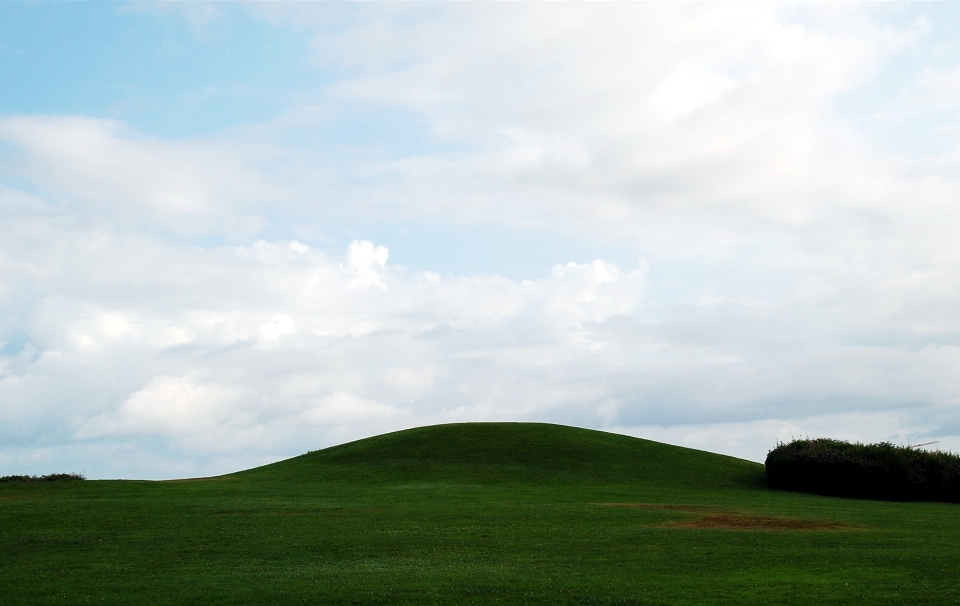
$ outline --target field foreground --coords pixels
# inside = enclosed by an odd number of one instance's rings
[[[4,604],[612,604],[960,604],[960,505],[849,500],[773,490],[766,485],[761,464],[614,434],[543,424],[486,423],[433,426],[378,436],[227,476],[187,481],[85,481],[0,484],[0,601]]]

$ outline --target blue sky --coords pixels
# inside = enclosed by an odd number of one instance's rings
[[[960,447],[958,244],[960,51],[955,34],[960,11],[949,4],[602,5],[1,3],[0,8],[0,373],[0,474],[84,470],[92,477],[170,477],[230,471],[379,432],[428,423],[493,420],[546,421],[608,429],[759,460],[776,441],[803,434]]]
[[[169,8],[113,3],[7,3],[0,28],[3,42],[2,66],[6,87],[0,106],[6,114],[88,115],[121,120],[145,134],[167,137],[203,136],[241,125],[270,120],[300,97],[316,94],[326,79],[322,70],[306,65],[308,32],[275,25],[257,18],[241,7]],[[184,11],[216,11],[216,24],[192,23]]]

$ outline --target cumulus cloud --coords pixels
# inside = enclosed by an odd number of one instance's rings
[[[498,277],[450,279],[387,265],[388,250],[367,241],[354,241],[338,259],[295,241],[185,252],[162,240],[137,241],[111,249],[112,254],[140,256],[139,281],[121,281],[122,298],[103,295],[111,286],[97,270],[97,257],[82,249],[68,251],[86,274],[59,285],[56,275],[39,289],[42,295],[23,310],[14,326],[27,331],[31,341],[8,345],[0,381],[0,400],[44,403],[30,426],[15,405],[3,408],[6,441],[71,440],[89,443],[160,438],[183,458],[252,452],[265,458],[276,449],[296,443],[302,450],[370,430],[465,418],[523,418],[523,411],[543,410],[558,402],[573,403],[583,395],[544,382],[593,352],[593,325],[635,312],[643,297],[645,266],[626,271],[603,261],[558,266],[549,277],[519,282]],[[515,383],[522,390],[507,394],[505,383]],[[65,408],[73,414],[57,418],[51,412]]]
[[[346,268],[341,264],[341,269],[352,276],[351,285],[355,287],[374,285],[384,288],[382,280],[382,271],[387,261],[389,254],[388,249],[381,245],[376,247],[369,241],[355,241],[347,248]]]

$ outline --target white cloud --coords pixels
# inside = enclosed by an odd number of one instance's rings
[[[389,254],[388,249],[382,245],[374,247],[370,241],[353,241],[347,249],[346,267],[341,266],[342,270],[352,276],[351,286],[359,287],[374,285],[383,288],[382,271],[387,261]]]
[[[409,417],[409,412],[392,406],[382,404],[347,393],[338,392],[323,398],[318,406],[311,408],[304,413],[302,418],[305,422],[324,427],[362,423],[393,421],[398,418]]]
[[[131,394],[115,412],[93,419],[78,430],[77,435],[80,439],[115,435],[138,434],[158,434],[179,437],[185,436],[211,438],[210,432],[229,419],[234,422],[243,421],[243,416],[233,405],[237,398],[232,388],[201,384],[189,378],[165,376],[155,377],[142,389]]]
[[[197,234],[213,230],[249,234],[262,224],[244,212],[250,200],[264,198],[276,192],[245,164],[245,156],[227,142],[205,141],[174,142],[145,137],[129,130],[120,122],[80,117],[25,116],[0,119],[0,141],[17,148],[15,159],[0,173],[29,179],[64,207],[79,206],[84,212],[104,215],[113,221],[124,220],[135,224],[144,220],[179,233]]]
[[[467,173],[470,192],[509,197],[512,205],[496,207],[506,220],[518,220],[517,199],[536,205],[535,216],[547,211],[577,222],[589,218],[588,228],[634,232],[638,213],[661,210],[738,212],[738,217],[792,223],[822,205],[818,189],[840,185],[851,176],[847,154],[863,152],[835,120],[834,97],[875,75],[885,59],[921,34],[918,30],[899,31],[856,13],[823,26],[813,8],[805,19],[790,19],[790,11],[772,6],[542,6],[533,5],[503,9],[502,19],[492,19],[469,8],[450,8],[427,20],[393,20],[393,15],[378,13],[336,35],[337,52],[330,52],[331,37],[322,33],[321,61],[332,62],[380,52],[385,57],[367,63],[354,78],[333,90],[347,99],[405,108],[426,119],[439,139],[459,141],[478,151],[459,156],[460,169],[447,171],[446,156],[423,159],[436,165],[436,179]],[[423,163],[397,166],[402,178],[405,170],[421,184]],[[404,47],[403,60],[392,61],[398,46]],[[452,204],[460,196],[444,196]]]
[[[120,244],[111,253],[142,260],[137,280],[122,280],[119,298],[104,297],[117,277],[102,274],[96,263],[100,251],[68,250],[76,268],[88,271],[62,283],[56,274],[38,290],[44,294],[20,314],[17,324],[37,339],[4,360],[0,400],[45,401],[53,410],[66,406],[72,414],[58,419],[40,412],[36,420],[47,439],[62,440],[65,435],[90,443],[155,436],[186,457],[232,457],[242,451],[267,453],[296,444],[309,449],[347,431],[468,417],[478,408],[485,419],[537,410],[569,398],[563,385],[550,386],[549,394],[539,395],[537,384],[549,377],[527,381],[523,376],[532,369],[541,376],[551,364],[574,364],[595,349],[591,325],[635,312],[643,297],[645,268],[626,271],[603,261],[557,266],[548,278],[520,282],[497,277],[445,279],[387,265],[388,250],[365,240],[351,243],[340,261],[296,242],[258,242],[248,247],[184,251],[181,246],[153,239]],[[27,423],[5,408],[8,439],[26,439]],[[508,401],[503,400],[504,381],[518,384]],[[522,350],[522,359],[506,361]]]
[[[680,68],[669,76],[650,98],[649,103],[651,110],[663,119],[672,120],[685,116],[696,110],[717,102],[726,93],[734,89],[736,85],[733,80],[721,74],[697,68]]]

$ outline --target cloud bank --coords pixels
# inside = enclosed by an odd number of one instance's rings
[[[935,20],[882,6],[630,5],[383,6],[254,6],[253,18],[310,33],[303,69],[337,74],[270,119],[188,138],[148,134],[116,118],[82,115],[12,115],[0,118],[0,470],[31,474],[84,467],[90,476],[165,477],[225,472],[378,432],[429,423],[490,420],[549,421],[621,431],[760,460],[777,440],[803,434],[960,446],[960,323],[957,105],[952,99],[960,63],[939,45]],[[434,258],[454,267],[473,252],[454,240],[440,240],[414,265],[395,261],[402,231],[424,225],[454,233],[468,225],[492,252],[503,228],[531,239],[501,252],[520,266],[546,234],[622,257],[554,258],[550,272],[508,278],[503,271],[438,272]],[[220,26],[219,12],[195,26],[199,35]],[[392,226],[381,239],[363,235],[364,226]],[[905,55],[922,58],[916,66],[901,67]]]

